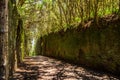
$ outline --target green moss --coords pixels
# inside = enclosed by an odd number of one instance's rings
[[[82,27],[80,31],[78,31],[75,29],[66,30],[65,32],[63,31],[59,31],[55,33],[52,33],[46,36],[43,36],[44,40],[44,46],[41,48],[43,49],[45,53],[44,54],[48,56],[53,56],[51,57],[60,58],[69,61],[79,64],[84,64],[82,65],[88,66],[94,68],[101,68],[101,67],[106,70],[113,73],[117,73],[120,72],[120,69],[117,67],[120,67],[120,47],[120,36],[119,38],[120,31],[118,26],[120,25],[118,22],[117,25],[113,25],[110,22],[107,28],[106,25],[100,28],[95,27],[91,27],[86,29],[82,29]]]

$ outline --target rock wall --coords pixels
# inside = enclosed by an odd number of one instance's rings
[[[49,34],[44,36],[39,39],[38,40],[36,44],[36,53],[39,55],[43,55],[52,57],[68,61],[73,63],[78,64],[92,68],[96,69],[103,70],[107,71],[111,73],[118,74],[120,73],[120,36],[119,38],[120,30],[120,20],[118,16],[114,16],[110,19],[111,18],[103,20],[105,19],[104,18],[99,20],[99,26],[95,25],[93,21],[86,23],[85,27],[84,28],[80,28],[81,26],[77,27],[79,28],[69,29],[65,30],[67,31],[62,30],[58,32],[52,33]],[[88,23],[90,26],[86,26]],[[92,24],[89,24],[90,23]]]

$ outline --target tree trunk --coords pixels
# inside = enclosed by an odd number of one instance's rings
[[[9,73],[8,69],[9,69],[7,65],[8,64],[7,59],[8,55],[7,57],[8,53],[8,0],[0,0],[0,80],[8,80],[8,75],[9,75],[8,71]]]
[[[119,1],[119,8],[118,12],[120,15],[120,0]]]
[[[98,1],[96,0],[94,2],[94,20],[97,25],[98,23]]]
[[[17,64],[18,68],[22,62],[22,55],[21,57],[22,53],[21,44],[22,40],[22,36],[23,26],[22,27],[23,23],[21,19],[19,19],[18,22],[17,32],[16,43],[16,50]]]

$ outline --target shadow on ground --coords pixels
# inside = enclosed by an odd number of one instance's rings
[[[24,59],[24,63],[23,67],[21,67],[15,71],[17,72],[14,73],[14,77],[11,79],[9,80],[120,80],[112,76],[102,73],[95,72],[91,70],[86,69],[82,67],[80,67],[76,65],[74,65],[67,63],[54,59],[42,56],[38,56],[36,57],[27,57]]]

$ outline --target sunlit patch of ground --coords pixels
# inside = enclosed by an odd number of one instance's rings
[[[17,68],[16,71],[14,74],[14,78],[10,79],[13,80],[119,80],[119,79],[109,75],[102,73],[95,72],[91,70],[88,70],[82,67],[76,66],[78,65],[74,65],[67,63],[54,59],[42,56],[38,56],[36,57],[26,57],[24,60],[24,64],[22,68],[21,66],[18,70]]]

